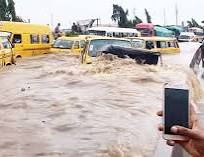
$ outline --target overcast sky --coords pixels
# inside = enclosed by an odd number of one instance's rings
[[[204,20],[203,7],[204,9],[204,0],[14,0],[16,4],[16,9],[18,15],[25,19],[30,19],[32,23],[52,24],[51,20],[55,26],[58,22],[62,23],[62,27],[70,27],[73,22],[79,20],[94,18],[100,18],[102,23],[105,24],[111,23],[112,8],[112,4],[116,4],[120,5],[125,9],[129,9],[129,18],[133,18],[134,13],[145,21],[144,8],[147,8],[152,18],[153,24],[164,24],[164,9],[166,13],[166,24],[176,24],[175,11],[175,7],[177,3],[179,11],[179,23],[180,23],[189,19],[192,17],[199,21]]]

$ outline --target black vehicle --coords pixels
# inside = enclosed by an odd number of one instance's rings
[[[134,59],[139,64],[144,64],[157,65],[159,60],[159,57],[161,57],[161,54],[158,52],[143,49],[139,49],[128,47],[124,47],[111,45],[107,45],[109,46],[103,47],[103,49],[99,52],[106,54],[112,54],[118,56],[120,58],[126,58],[128,57]]]

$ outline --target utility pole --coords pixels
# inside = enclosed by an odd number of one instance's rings
[[[133,12],[134,18],[136,15],[136,9],[134,7]]]
[[[97,28],[99,24],[99,18],[95,19],[97,20]]]
[[[178,27],[178,7],[176,3],[175,7],[176,19],[176,24]]]
[[[51,26],[52,30],[54,27],[54,16],[52,12],[51,14]]]
[[[164,7],[164,26],[166,26],[166,11]]]

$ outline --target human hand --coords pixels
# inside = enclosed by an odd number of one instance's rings
[[[195,114],[194,108],[192,103],[191,108],[191,113],[190,117],[192,126],[192,129],[185,128],[180,126],[173,126],[171,129],[172,133],[186,137],[188,140],[184,141],[168,140],[167,139],[167,144],[171,146],[175,146],[173,145],[178,144],[180,145],[189,153],[194,157],[204,157],[204,130],[200,127],[199,122],[197,119],[196,112]],[[163,125],[159,125],[158,129],[160,130],[158,131],[162,131],[164,130],[164,126]],[[156,114],[161,117],[163,116],[163,112],[161,111]]]

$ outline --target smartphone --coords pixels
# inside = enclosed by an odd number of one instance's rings
[[[186,87],[181,87],[171,86],[167,84],[164,88],[164,108],[163,106],[164,114],[163,118],[164,130],[164,136],[163,134],[164,139],[169,140],[186,140],[186,138],[182,136],[176,135],[171,132],[171,128],[176,125],[182,126],[188,128],[189,128],[190,124],[190,112],[189,97],[190,99],[189,89]]]

